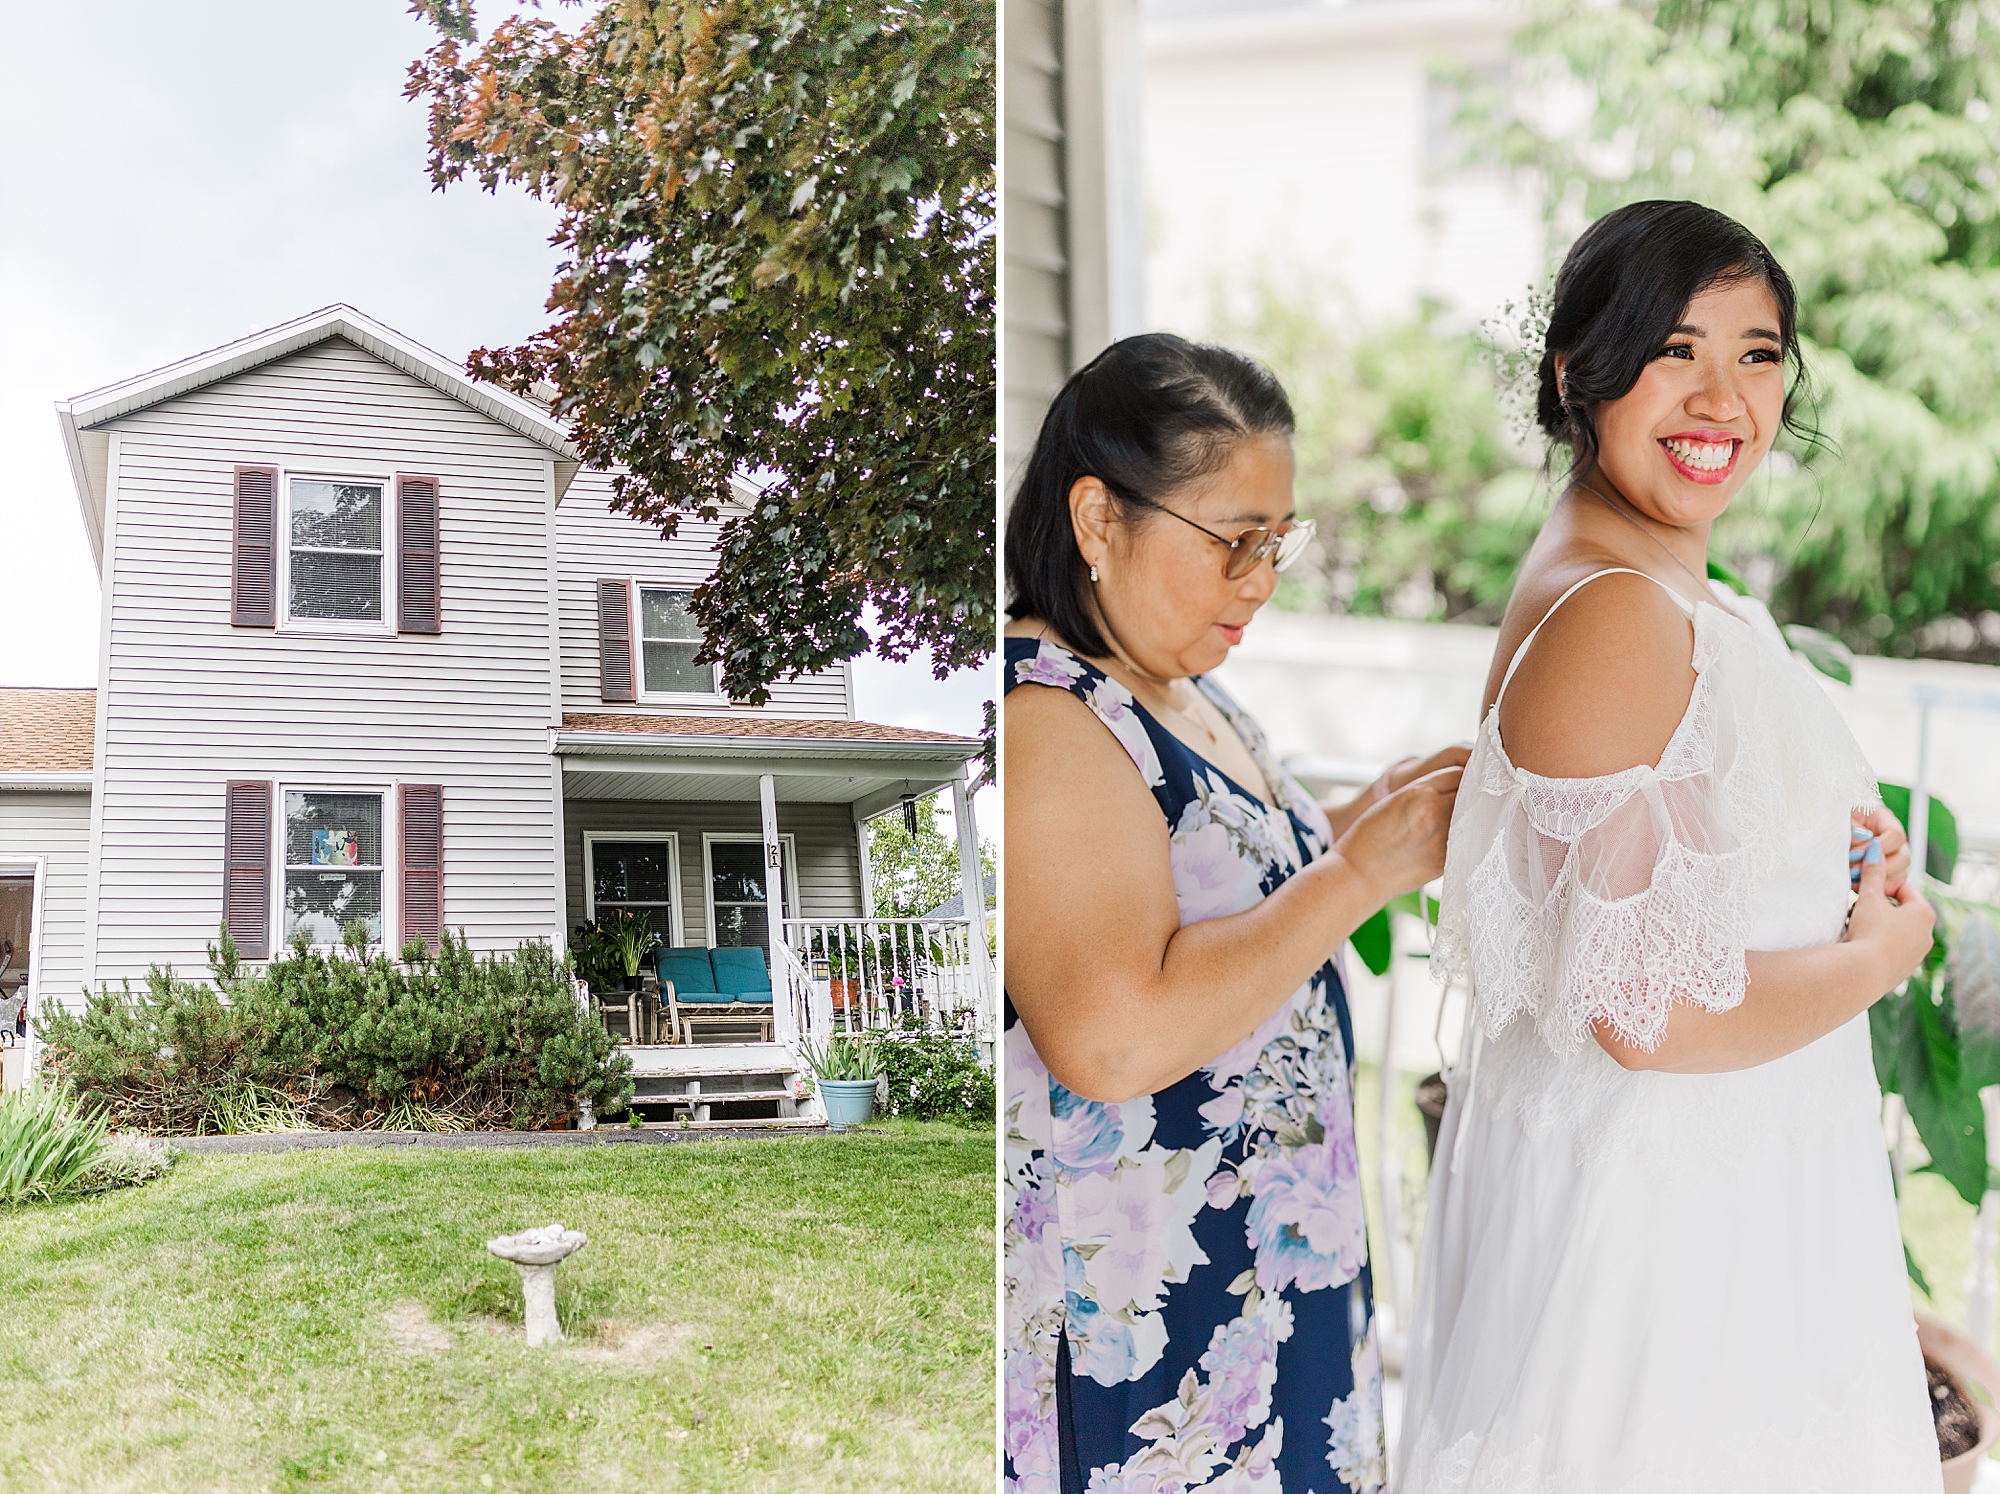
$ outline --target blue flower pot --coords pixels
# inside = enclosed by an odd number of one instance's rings
[[[826,1111],[830,1128],[833,1132],[842,1132],[852,1125],[863,1124],[871,1118],[877,1083],[876,1079],[856,1080],[819,1079],[817,1083]]]

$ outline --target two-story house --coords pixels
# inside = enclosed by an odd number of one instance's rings
[[[0,691],[0,915],[11,885],[26,933],[0,991],[25,968],[30,1010],[169,964],[195,974],[223,921],[247,958],[264,959],[298,935],[331,947],[357,919],[382,948],[461,929],[476,950],[510,950],[622,907],[643,914],[670,945],[762,948],[776,994],[773,1044],[645,1045],[640,1077],[736,1076],[759,1094],[789,1069],[802,1036],[884,1015],[876,986],[945,999],[938,935],[956,952],[956,995],[991,1013],[983,926],[883,933],[870,919],[867,820],[949,786],[974,878],[966,772],[975,740],[858,721],[845,669],[778,683],[762,707],[725,698],[686,603],[714,567],[717,524],[686,523],[673,540],[610,508],[611,478],[585,468],[561,421],[343,305],[62,403],[57,415],[101,581],[100,659],[95,691]],[[924,968],[862,989],[841,979],[849,943],[878,957],[901,940]]]

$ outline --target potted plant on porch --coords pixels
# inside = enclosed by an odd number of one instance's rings
[[[805,1056],[815,1075],[831,1129],[837,1133],[870,1120],[881,1067],[872,1037],[865,1034],[836,1034],[826,1045],[817,1046],[808,1040],[804,1046]]]
[[[661,938],[643,916],[623,909],[616,909],[600,920],[600,926],[615,949],[622,965],[623,986],[627,991],[640,988],[639,968],[645,956],[661,945]]]

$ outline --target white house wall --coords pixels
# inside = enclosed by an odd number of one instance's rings
[[[91,804],[87,792],[0,791],[0,856],[45,857],[39,945],[32,953],[32,965],[43,1002],[58,1001],[73,1005],[79,1002],[85,979],[85,916]]]
[[[706,943],[706,889],[703,878],[703,833],[760,833],[760,813],[758,803],[571,800],[565,806],[568,923],[571,928],[587,919],[584,879],[584,833],[614,831],[622,835],[677,834],[681,927],[687,944]],[[796,874],[801,916],[809,918],[857,918],[862,913],[857,837],[848,806],[781,803],[778,807],[779,834],[793,837],[798,863]]]
[[[342,341],[330,342],[114,422],[113,487],[106,574],[109,596],[100,763],[102,790],[96,977],[141,977],[154,960],[199,971],[222,914],[224,781],[234,778],[273,778],[293,786],[389,786],[398,781],[443,784],[443,919],[485,950],[558,931],[557,823],[546,732],[554,685],[548,628],[550,453],[520,435]],[[311,635],[230,626],[233,466],[246,463],[325,471],[421,473],[439,478],[442,633],[436,636]],[[383,889],[388,937],[399,943],[392,872]]]
[[[1146,310],[1156,327],[1199,335],[1223,333],[1252,310],[1250,293],[1261,279],[1283,297],[1340,320],[1373,324],[1414,314],[1425,297],[1441,301],[1462,321],[1490,315],[1544,277],[1545,233],[1538,190],[1493,168],[1461,169],[1455,164],[1465,145],[1452,123],[1458,100],[1439,76],[1439,68],[1502,69],[1520,13],[1489,0],[1423,0],[1401,5],[1287,7],[1235,11],[1189,4],[1145,28]]]
[[[684,520],[672,542],[662,540],[656,527],[611,511],[612,477],[605,472],[579,471],[556,511],[561,582],[560,599],[563,709],[574,712],[614,711],[625,714],[716,715],[804,719],[851,719],[845,671],[838,668],[771,685],[769,702],[760,707],[724,703],[673,704],[646,702],[607,705],[602,698],[597,610],[597,582],[604,578],[631,578],[691,589],[706,581],[714,568],[715,540],[721,524]],[[633,655],[639,655],[635,607]]]

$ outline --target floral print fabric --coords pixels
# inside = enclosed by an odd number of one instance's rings
[[[1330,961],[1252,1034],[1170,1089],[1116,1105],[1081,1099],[1048,1074],[1009,1003],[1006,1013],[1005,1449],[1008,1489],[1019,1494],[1379,1494],[1385,1485],[1379,1349],[1374,1330],[1352,1097],[1351,1026],[1337,969]],[[1130,755],[1169,823],[1171,868],[1183,924],[1245,911],[1331,847],[1331,826],[1303,789],[1273,761],[1260,731],[1212,681],[1195,680],[1240,734],[1278,801],[1268,804],[1233,782],[1151,719],[1119,683],[1049,642],[1007,640],[1005,689],[1029,684],[1067,690],[1088,705]]]

